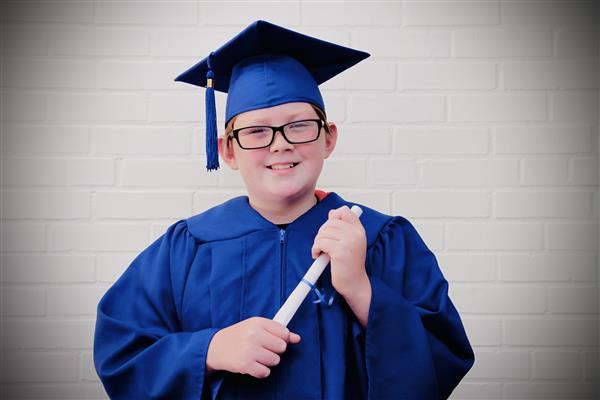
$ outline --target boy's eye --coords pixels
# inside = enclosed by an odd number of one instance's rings
[[[309,122],[305,121],[300,121],[302,122],[298,122],[290,124],[289,127],[291,129],[299,129],[306,128],[308,125],[309,127]]]
[[[254,127],[244,130],[245,135],[246,134],[264,134],[270,131],[270,129],[266,127]]]

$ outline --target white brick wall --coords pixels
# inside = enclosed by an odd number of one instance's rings
[[[475,366],[451,396],[455,399],[486,399],[597,398],[599,379],[598,219],[600,206],[598,163],[599,11],[597,1],[515,1],[475,0],[356,2],[312,1],[261,2],[253,1],[49,1],[4,2],[1,9],[2,87],[2,250],[1,263],[2,375],[0,398],[107,398],[93,368],[92,341],[97,301],[137,254],[172,223],[244,192],[240,175],[226,169],[208,175],[204,168],[204,91],[174,82],[174,77],[257,18],[264,19],[370,52],[373,56],[322,87],[330,118],[339,124],[339,146],[326,164],[319,186],[388,213],[403,215],[414,222],[450,283],[450,295],[460,313],[476,355]],[[226,96],[217,94],[217,108],[221,125]]]

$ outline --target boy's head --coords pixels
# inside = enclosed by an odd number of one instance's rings
[[[207,166],[209,170],[218,168],[216,121],[213,90],[228,92],[225,122],[227,126],[233,126],[234,131],[245,118],[252,120],[257,116],[264,119],[277,120],[271,110],[282,111],[296,106],[284,106],[287,104],[300,103],[307,113],[318,113],[313,106],[325,113],[325,106],[318,85],[347,69],[369,56],[367,53],[342,46],[298,33],[264,21],[256,21],[207,57],[177,77],[176,80],[206,87],[207,119]],[[295,146],[309,146],[310,142]],[[279,123],[277,127],[292,120]],[[276,135],[275,140],[279,140],[281,135]],[[234,117],[239,121],[232,123]],[[324,115],[319,117],[324,121]]]
[[[337,128],[335,124],[326,120],[324,112],[312,104],[304,102],[287,102],[279,105],[242,112],[231,119],[227,125],[226,133],[217,140],[220,157],[234,170],[239,170],[248,191],[249,197],[262,200],[266,203],[305,197],[313,193],[325,159],[330,155],[335,146],[337,138]]]

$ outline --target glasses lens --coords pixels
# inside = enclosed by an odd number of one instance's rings
[[[250,149],[253,148],[257,148],[266,146],[270,143],[272,134],[272,128],[264,126],[257,126],[253,127],[244,128],[238,131],[238,137],[241,147]]]
[[[315,140],[318,136],[319,130],[319,125],[317,121],[312,120],[310,121],[301,121],[293,122],[285,126],[284,129],[285,134],[289,141],[293,143],[300,143],[307,142]]]

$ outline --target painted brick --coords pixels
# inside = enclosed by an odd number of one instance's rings
[[[590,128],[584,126],[564,124],[566,125],[530,126],[520,126],[506,127],[500,126],[495,129],[495,153],[500,154],[564,154],[588,152],[591,150],[591,141]]]
[[[422,161],[421,170],[422,168],[421,184],[428,186],[481,186],[479,187],[492,186],[515,185],[519,183],[518,168],[518,161],[510,159],[476,159],[454,160],[431,160]]]
[[[192,188],[198,186],[204,186],[215,185],[217,182],[217,174],[205,172],[205,160],[182,160],[178,159],[168,160],[143,160],[129,159],[123,161],[121,181],[124,186],[172,187],[181,187]]]
[[[141,251],[148,243],[148,228],[143,225],[123,224],[113,223],[92,223],[84,224],[79,223],[75,224],[57,224],[48,226],[48,249],[55,251],[65,251],[69,250],[90,251]]]
[[[381,127],[361,126],[338,126],[338,137],[334,154],[389,154],[392,147],[392,136],[388,128]]]
[[[190,150],[190,137],[192,133],[192,128],[180,127],[126,126],[115,126],[111,127],[98,127],[92,128],[91,135],[91,147],[92,153],[102,154],[189,154]]]
[[[35,384],[30,383],[5,385],[3,394],[10,398],[38,398],[62,400],[99,399],[109,399],[109,398],[100,382],[89,382],[73,383],[61,382],[59,383],[54,382],[43,384]]]
[[[2,272],[1,277],[3,282],[16,283],[36,283],[40,282],[51,283],[56,283],[60,282],[69,283],[87,283],[95,281],[94,274],[95,265],[93,256],[87,255],[40,254],[36,255],[26,254],[14,254],[8,255],[6,254],[1,257]]]
[[[365,164],[363,160],[359,159],[336,159],[332,158],[327,160],[317,183],[317,187],[326,188],[333,188],[343,186],[351,186],[351,187],[364,185],[366,182]]]
[[[361,49],[368,49],[368,52],[375,57],[390,58],[419,58],[448,57],[450,54],[450,32],[443,30],[425,30],[417,28],[403,28],[399,29],[384,28],[380,29],[357,29],[352,31],[352,36],[351,45],[356,48]]]
[[[391,62],[368,61],[370,62],[361,62],[355,66],[332,79],[319,86],[321,90],[326,92],[330,90],[367,90],[371,91],[376,90],[383,90],[392,91],[396,89],[396,64]]]
[[[150,31],[143,29],[135,29],[107,27],[108,28],[71,28],[55,29],[51,38],[50,47],[55,54],[66,55],[83,55],[116,56],[120,55],[124,56],[143,55],[149,54],[150,48]]]
[[[7,3],[3,10],[4,15],[3,18],[7,21],[26,21],[76,23],[88,23],[92,22],[94,11],[94,4],[88,2],[38,1],[18,2],[13,2]]]
[[[487,192],[475,191],[463,191],[423,190],[415,191],[411,190],[398,193],[394,196],[394,208],[399,214],[422,218],[449,218],[472,217],[489,217],[491,209],[491,196]]]
[[[418,122],[443,121],[445,117],[445,102],[443,97],[438,95],[394,95],[382,94],[380,95],[358,95],[350,97],[348,105],[350,121],[355,122]]]
[[[100,87],[108,89],[141,90],[181,90],[184,84],[174,80],[179,74],[189,68],[189,61],[168,62],[158,61],[149,62],[147,61],[108,61],[100,63]]]
[[[538,286],[492,286],[488,285],[482,286],[455,284],[453,290],[452,295],[453,301],[462,312],[489,314],[500,314],[504,313],[519,314],[528,314],[543,313],[547,309],[546,294],[546,288]]]
[[[443,253],[436,256],[439,264],[446,278],[450,282],[475,282],[494,281],[496,277],[496,257],[491,254],[484,254],[462,253],[455,254]]]
[[[555,55],[560,58],[586,58],[590,59],[598,57],[599,52],[597,44],[597,40],[599,32],[597,25],[596,27],[584,28],[566,28],[560,29],[556,32],[555,47]]]
[[[505,318],[504,325],[505,344],[523,346],[596,346],[598,334],[598,328],[597,319],[588,318],[561,317],[557,318],[531,317],[519,318]]]
[[[597,3],[594,7],[594,2],[586,1],[552,2],[521,1],[519,2],[500,2],[502,18],[502,23],[508,25],[533,26],[537,25],[546,26],[569,26],[596,25],[597,19],[593,16],[597,15]]]
[[[239,25],[238,31],[256,20],[261,19],[269,21],[276,21],[277,24],[285,26],[300,24],[300,4],[298,1],[278,2],[272,2],[265,6],[258,6],[257,2],[247,1],[239,2],[200,2],[199,7],[199,15],[200,23],[204,25],[228,25],[232,24]]]
[[[570,183],[574,185],[592,185],[597,186],[599,181],[598,162],[597,158],[572,158],[570,168]]]
[[[483,379],[497,378],[506,379],[526,379],[530,377],[531,363],[531,358],[528,352],[524,351],[476,351],[475,358],[478,362],[469,373],[469,377]]]
[[[108,282],[113,283],[119,278],[135,258],[138,254],[134,253],[128,253],[124,254],[118,253],[120,254],[98,254],[96,257],[96,279],[101,282]]]
[[[61,219],[88,218],[91,216],[90,203],[90,193],[83,191],[11,191],[3,192],[2,214],[5,218],[34,219]]]
[[[443,1],[430,1],[426,2],[408,2],[404,3],[404,24],[410,26],[428,26],[451,25],[494,25],[499,23],[500,19],[500,10],[498,5],[493,2]]]
[[[582,375],[582,370],[581,355],[577,352],[559,351],[538,351],[533,353],[533,377],[536,379],[580,379]]]
[[[574,222],[550,222],[546,224],[545,241],[547,249],[560,250],[598,250],[598,228],[597,224],[585,222],[580,223]]]
[[[3,355],[3,361],[5,364],[3,370],[3,382],[46,382],[75,381],[77,377],[77,356],[71,353],[67,354],[55,352],[50,353],[15,350]]]
[[[542,94],[457,94],[455,95],[449,95],[448,106],[449,106],[448,117],[450,121],[474,122],[491,121],[503,122],[532,121],[543,121],[547,118],[546,103],[546,96]]]
[[[454,31],[452,36],[453,49],[452,54],[456,57],[486,57],[490,58],[507,57],[535,57],[550,56],[552,52],[552,32],[548,29],[505,29],[492,28],[488,29],[461,29]]]
[[[23,121],[27,121],[31,122],[36,121],[41,121],[45,119],[48,112],[46,102],[46,95],[42,94],[21,93],[13,92],[3,91],[3,98],[2,107],[3,121],[15,121],[19,122]]]
[[[588,91],[590,92],[552,94],[552,121],[565,122],[586,123],[593,124],[597,123],[598,119],[598,109],[599,103],[597,91]]]
[[[46,242],[46,228],[43,224],[19,222],[2,222],[1,229],[2,251],[41,251],[45,250]]]
[[[458,90],[462,91],[469,90],[490,90],[496,88],[496,64],[487,62],[454,62],[431,61],[427,62],[412,62],[402,63],[399,69],[399,86],[404,90]]]
[[[574,252],[569,254],[560,253],[524,255],[518,254],[508,254],[499,256],[499,268],[501,280],[516,282],[524,282],[547,281],[556,282],[574,280],[572,281],[584,282],[595,281],[599,278],[596,263],[597,259],[594,254],[576,253]]]
[[[87,153],[89,148],[88,128],[81,126],[30,125],[7,125],[4,126],[3,146],[2,150],[4,154],[49,153],[60,153],[64,154],[75,153]]]
[[[50,33],[50,29],[46,28],[16,25],[12,26],[5,24],[3,34],[0,38],[4,47],[3,54],[8,55],[24,55],[43,56],[48,55]]]
[[[332,2],[301,2],[301,12],[303,24],[315,25],[338,26],[358,26],[362,25],[371,26],[389,26],[400,25],[402,21],[401,12],[403,5],[398,2],[375,2],[371,3],[359,2],[348,2],[343,4]],[[335,18],[331,18],[334,14]]]
[[[53,287],[47,289],[47,299],[46,308],[47,314],[52,316],[59,315],[82,315],[95,316],[97,307],[100,300],[108,288],[102,287],[91,287],[79,286],[77,287]],[[77,299],[77,301],[72,300]]]
[[[563,399],[567,398],[574,399],[593,399],[597,397],[598,391],[598,383],[583,383],[578,381],[570,382],[551,382],[538,381],[534,382],[506,383],[503,388],[503,395],[505,399]]]
[[[53,93],[49,95],[48,104],[48,116],[50,120],[64,122],[97,122],[101,123],[112,122],[139,121],[146,121],[148,116],[147,111],[147,99],[145,95],[115,94],[74,94]]]
[[[96,372],[93,357],[93,353],[82,353],[80,359],[81,380],[86,381],[94,381],[99,382],[100,380]]]
[[[548,292],[549,296],[549,312],[554,313],[590,314],[597,314],[599,309],[598,298],[598,288],[594,286],[563,286],[559,287],[551,287]]]
[[[498,318],[463,317],[462,321],[470,343],[473,346],[500,345],[502,341],[502,320]]]
[[[462,250],[541,250],[543,243],[543,227],[541,223],[477,222],[469,223],[451,223],[447,225],[448,249]]]
[[[555,89],[589,89],[598,87],[597,72],[599,67],[597,60],[592,60],[588,61],[569,61],[537,62],[515,62],[505,63],[502,70],[503,74],[504,89],[532,90]]]
[[[586,218],[590,216],[591,210],[592,192],[580,191],[547,191],[500,191],[495,194],[495,216],[501,218]]]
[[[2,315],[10,317],[24,317],[43,316],[45,311],[45,293],[43,289],[36,288],[34,289],[16,288],[4,287],[1,294],[2,300]]]
[[[197,9],[198,5],[192,2],[178,2],[168,3],[152,1],[132,1],[128,2],[100,2],[94,5],[94,16],[95,22],[100,23],[139,24],[149,24],[153,25],[162,24],[170,24],[183,25],[196,23],[198,13]]]
[[[192,198],[191,193],[167,193],[145,192],[97,192],[93,198],[93,209],[94,217],[105,219],[121,218],[126,219],[134,219],[181,218],[189,217],[191,211]]]
[[[30,88],[34,89],[51,88],[70,89],[68,88],[87,89],[91,89],[95,88],[96,84],[97,67],[93,61],[66,60],[34,59],[35,58],[9,58],[4,63],[4,70],[2,78],[3,85],[7,87]]]
[[[414,185],[417,180],[417,166],[414,160],[392,159],[371,159],[367,161],[367,180],[370,184],[377,185]]]
[[[568,177],[568,159],[552,158],[529,158],[521,160],[523,178],[523,182],[527,185],[531,186],[538,185],[563,185],[567,183]]]
[[[446,155],[451,154],[488,154],[489,144],[487,129],[466,127],[459,128],[451,127],[416,127],[396,128],[394,131],[394,143],[393,154],[442,154]]]
[[[238,26],[226,28],[202,28],[158,29],[153,31],[151,52],[153,56],[185,56],[194,57],[194,59],[190,59],[189,68],[197,62],[196,58],[200,57],[204,57],[226,42],[240,31]]]
[[[3,336],[2,340],[7,349],[91,349],[93,345],[93,337],[95,322],[94,320],[68,320],[15,320],[3,322]]]

